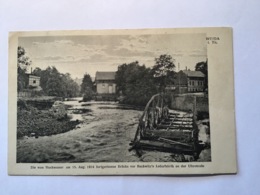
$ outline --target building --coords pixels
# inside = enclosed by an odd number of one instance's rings
[[[42,89],[40,85],[40,77],[30,74],[26,74],[24,78],[23,78],[25,85],[23,90],[22,88],[22,90],[18,92],[18,97],[31,97],[36,95],[40,95],[38,94],[41,93]]]
[[[96,97],[96,99],[100,100],[100,99],[104,100],[111,99],[115,98],[116,91],[115,74],[117,73],[113,72],[96,72],[95,82],[96,86],[97,99]]]
[[[35,89],[35,90],[39,90],[40,88],[40,77],[30,74],[28,76],[28,88]]]
[[[205,76],[202,72],[198,71],[185,70],[181,70],[176,74],[175,83],[177,93],[188,93],[199,92],[203,92],[205,88]]]

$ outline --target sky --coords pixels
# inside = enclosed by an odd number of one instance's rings
[[[61,73],[70,73],[72,78],[83,78],[84,74],[87,73],[91,75],[91,77],[95,77],[96,71],[116,71],[118,66],[124,63],[130,63],[136,61],[138,61],[140,65],[144,65],[147,67],[152,67],[155,63],[155,58],[157,58],[163,54],[168,54],[173,57],[176,67],[176,71],[185,69],[186,67],[193,71],[197,62],[206,61],[207,57],[206,34],[150,34],[148,35],[95,35],[73,36],[53,36],[31,37],[20,37],[18,40],[18,45],[24,47],[27,56],[31,59],[32,63],[31,68],[34,69],[37,67],[44,69],[50,66],[55,66]]]

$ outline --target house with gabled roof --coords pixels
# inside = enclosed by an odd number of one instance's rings
[[[176,74],[175,83],[176,88],[178,93],[190,93],[199,92],[203,92],[205,88],[205,75],[200,71],[182,70]]]
[[[97,97],[100,97],[97,99],[106,99],[111,97],[115,97],[116,91],[116,87],[115,78],[116,72],[104,72],[98,71],[97,70],[95,79],[96,89]]]

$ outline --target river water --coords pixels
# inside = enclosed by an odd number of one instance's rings
[[[146,152],[139,158],[134,151],[128,152],[130,140],[133,140],[142,111],[138,109],[120,105],[114,102],[80,102],[76,100],[77,101],[65,101],[64,103],[71,106],[69,109],[69,115],[72,120],[80,120],[81,122],[76,128],[68,132],[56,135],[39,137],[40,138],[26,137],[17,140],[17,162],[39,163],[42,162],[48,163],[81,162],[118,162],[157,161],[176,161],[174,154],[159,152]]]

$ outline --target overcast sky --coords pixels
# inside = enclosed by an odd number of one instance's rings
[[[28,55],[32,62],[32,68],[39,67],[43,70],[49,66],[55,66],[61,73],[70,73],[73,78],[83,78],[85,72],[95,78],[96,71],[116,71],[118,65],[135,61],[139,61],[140,65],[144,64],[148,67],[154,66],[154,59],[162,54],[169,54],[175,59],[176,71],[178,70],[178,62],[180,65],[180,69],[185,69],[186,65],[189,69],[194,70],[195,64],[202,61],[206,61],[207,57],[206,38],[206,34],[163,34],[159,35],[110,35],[66,36],[24,37],[19,37],[19,45],[25,48],[27,57]]]

